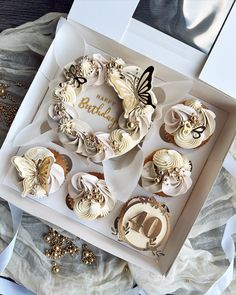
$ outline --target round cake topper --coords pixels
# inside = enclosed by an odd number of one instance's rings
[[[119,240],[123,241],[127,243],[136,249],[145,251],[149,250],[156,254],[158,253],[157,249],[165,242],[169,234],[170,225],[169,222],[169,211],[166,205],[158,203],[155,198],[141,197],[136,197],[131,199],[125,203],[121,210],[120,216],[116,220],[114,225],[113,232],[118,235]]]
[[[56,127],[60,140],[64,147],[90,159],[95,162],[99,162],[125,154],[140,142],[147,133],[152,123],[157,102],[156,96],[152,90],[152,84],[154,68],[150,65],[144,72],[138,66],[129,66],[120,58],[106,58],[100,54],[94,54],[91,56],[82,56],[66,67],[64,73],[65,81],[56,86],[53,92],[53,99],[48,111],[49,117],[49,124],[52,128]],[[97,105],[89,105],[90,98],[82,95],[84,92],[96,87],[106,85],[110,86],[120,104],[121,113],[116,119],[111,115],[112,105],[103,113]],[[109,133],[101,130],[95,131],[88,120],[89,114],[94,114],[98,116],[92,118],[92,122],[97,128],[97,123],[102,117],[109,121],[111,129]],[[103,97],[99,94],[96,94],[97,99],[103,100],[102,104],[104,107],[104,101],[109,102],[109,98]],[[78,108],[83,108],[88,114],[81,117],[81,110]]]

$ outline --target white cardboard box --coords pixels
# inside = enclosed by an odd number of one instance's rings
[[[220,34],[204,66],[199,77],[201,80],[231,96],[236,99],[235,68],[236,70],[236,40],[232,36],[232,31],[236,26],[236,2],[232,8],[225,24],[222,29]]]
[[[41,218],[57,225],[106,251],[149,270],[154,272],[156,271],[166,275],[183,244],[206,199],[209,192],[220,170],[225,157],[235,135],[236,129],[231,127],[236,125],[236,103],[234,99],[207,85],[196,79],[195,78],[191,94],[201,98],[208,103],[216,107],[222,115],[217,117],[220,126],[219,133],[214,140],[214,145],[208,153],[207,158],[201,171],[196,177],[195,184],[182,209],[173,228],[169,239],[164,250],[165,256],[161,258],[157,264],[153,257],[146,256],[94,230],[72,218],[54,210],[52,207],[46,206],[41,203],[36,203],[28,198],[20,198],[14,190],[5,185],[1,185],[1,197],[14,204],[25,211],[37,217]],[[58,34],[51,46],[18,112],[0,152],[0,158],[1,162],[0,171],[0,184],[4,181],[5,177],[10,165],[10,158],[17,153],[18,148],[12,146],[13,141],[15,137],[22,129],[33,121],[36,113],[49,88],[49,83],[55,76],[58,70],[58,66],[55,57],[55,45],[62,36]],[[71,20],[71,13],[69,16],[69,22],[73,23],[75,31],[85,36],[88,43],[114,56],[120,56],[130,63],[137,64],[144,67],[149,64],[154,65],[158,70],[158,78],[165,81],[183,80],[183,75],[170,68],[158,62],[156,58],[152,60],[102,35]],[[73,55],[77,53],[74,47],[69,44],[64,50],[71,50]],[[71,8],[73,13],[75,8]]]

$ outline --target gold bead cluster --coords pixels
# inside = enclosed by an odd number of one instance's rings
[[[87,147],[91,149],[96,149],[97,152],[102,152],[102,149],[103,151],[105,147],[104,146],[100,140],[93,134],[86,134],[84,138],[84,142]]]
[[[106,64],[106,68],[109,70],[115,69],[116,70],[122,70],[124,66],[119,62],[119,58],[111,58],[111,60],[107,63]]]
[[[82,202],[87,201],[91,201],[89,202],[93,201],[97,202],[101,204],[104,203],[105,199],[103,195],[99,190],[99,189],[95,187],[91,191],[85,192],[83,196],[80,201]]]
[[[45,256],[53,260],[52,263],[52,271],[53,273],[57,273],[61,270],[55,261],[56,260],[62,258],[66,255],[76,256],[79,252],[79,248],[75,245],[71,239],[60,234],[56,231],[51,228],[50,228],[48,233],[44,235],[44,240],[50,245],[50,249],[46,249],[45,252]]]
[[[82,247],[82,251],[81,260],[84,264],[90,265],[94,263],[95,261],[96,263],[96,257],[92,251],[90,250],[86,244],[85,243]]]
[[[180,172],[180,169],[176,167],[174,169],[168,170],[159,170],[155,167],[155,165],[153,166],[156,168],[155,171],[157,175],[154,179],[154,180],[157,184],[163,182],[167,181],[166,177],[173,177],[179,179],[177,180],[182,180],[183,178],[183,177]],[[184,169],[183,167],[182,169]]]
[[[79,254],[80,250],[79,249],[75,244],[73,240],[58,233],[57,231],[50,228],[48,233],[44,235],[44,241],[48,243],[50,245],[50,249],[46,249],[45,252],[45,256],[52,260],[52,272],[56,274],[60,272],[60,267],[56,261],[58,259],[62,258],[67,255],[74,257]],[[96,261],[96,257],[92,251],[88,248],[87,244],[83,244],[82,246],[81,261],[85,264],[91,264],[95,262]]]
[[[120,144],[117,140],[113,140],[112,142],[111,140],[111,146],[114,151],[118,153],[121,152]]]

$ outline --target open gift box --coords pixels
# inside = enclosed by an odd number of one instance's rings
[[[203,205],[220,170],[236,131],[233,127],[236,123],[236,104],[233,98],[209,86],[195,78],[192,85],[187,81],[183,74],[176,71],[158,61],[156,57],[151,59],[111,39],[119,38],[120,32],[114,37],[109,38],[91,29],[80,24],[77,20],[77,6],[80,1],[75,1],[67,21],[61,21],[55,38],[18,112],[0,152],[1,165],[0,169],[1,197],[20,208],[29,213],[57,225],[102,249],[150,271],[166,274],[172,265]],[[216,131],[207,144],[195,150],[184,151],[175,147],[170,143],[163,142],[156,132],[163,122],[156,123],[156,129],[152,127],[147,137],[149,143],[154,136],[158,139],[150,145],[144,142],[143,147],[144,156],[152,152],[154,148],[172,147],[185,153],[191,160],[193,164],[193,185],[190,191],[182,196],[171,198],[156,197],[159,201],[163,202],[169,207],[171,214],[171,222],[170,236],[162,250],[165,255],[156,260],[151,253],[138,251],[127,245],[118,241],[116,237],[112,235],[111,227],[119,213],[122,203],[126,201],[128,197],[143,195],[150,196],[137,186],[130,196],[124,198],[124,195],[119,199],[113,211],[106,218],[90,222],[80,222],[65,205],[64,199],[66,194],[66,189],[64,185],[59,193],[47,199],[37,200],[30,198],[21,198],[18,189],[14,184],[14,177],[12,177],[11,157],[17,154],[22,154],[27,147],[40,143],[44,146],[53,148],[62,153],[66,153],[71,159],[73,163],[72,174],[79,165],[82,171],[88,171],[95,170],[102,173],[102,167],[91,163],[87,164],[55,143],[47,137],[41,136],[39,140],[32,141],[25,144],[25,137],[21,137],[21,144],[16,140],[24,129],[31,135],[40,136],[35,128],[34,122],[43,122],[45,106],[51,95],[51,82],[60,75],[62,69],[67,63],[84,54],[100,52],[114,56],[119,56],[129,64],[137,65],[144,68],[152,64],[156,70],[155,77],[166,97],[171,96],[171,103],[176,103],[185,97],[190,87],[192,91],[187,95],[199,98],[216,113]],[[137,1],[132,1],[131,5],[123,17],[129,18],[135,6]],[[167,107],[167,100],[162,100],[163,107]],[[176,102],[174,95],[176,91]],[[191,69],[192,78],[194,75]]]

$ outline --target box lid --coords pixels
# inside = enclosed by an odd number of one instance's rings
[[[108,37],[119,42],[122,38],[128,24],[139,1],[140,0],[75,0],[68,15],[68,19],[78,22],[83,25]]]
[[[236,85],[235,81],[236,67],[236,39],[233,33],[236,27],[236,2],[232,7],[230,12],[221,31],[211,52],[203,68],[199,77],[201,80],[218,89],[232,97],[236,99]]]
[[[134,12],[140,0],[75,0],[68,16],[68,19],[79,23],[122,44],[184,75],[191,78],[199,78],[203,81],[233,97],[236,97],[236,84],[234,81],[234,70],[236,66],[235,62],[236,42],[235,38],[232,38],[232,28],[236,27],[236,3],[231,10],[220,33],[211,53],[208,55],[180,41],[133,18]]]
[[[206,54],[176,39],[153,28],[143,23],[138,21],[132,17],[139,2],[139,0],[75,0],[69,13],[68,19],[81,24],[126,46],[129,48],[134,50],[184,75],[193,78],[198,77],[201,69],[206,59]]]

